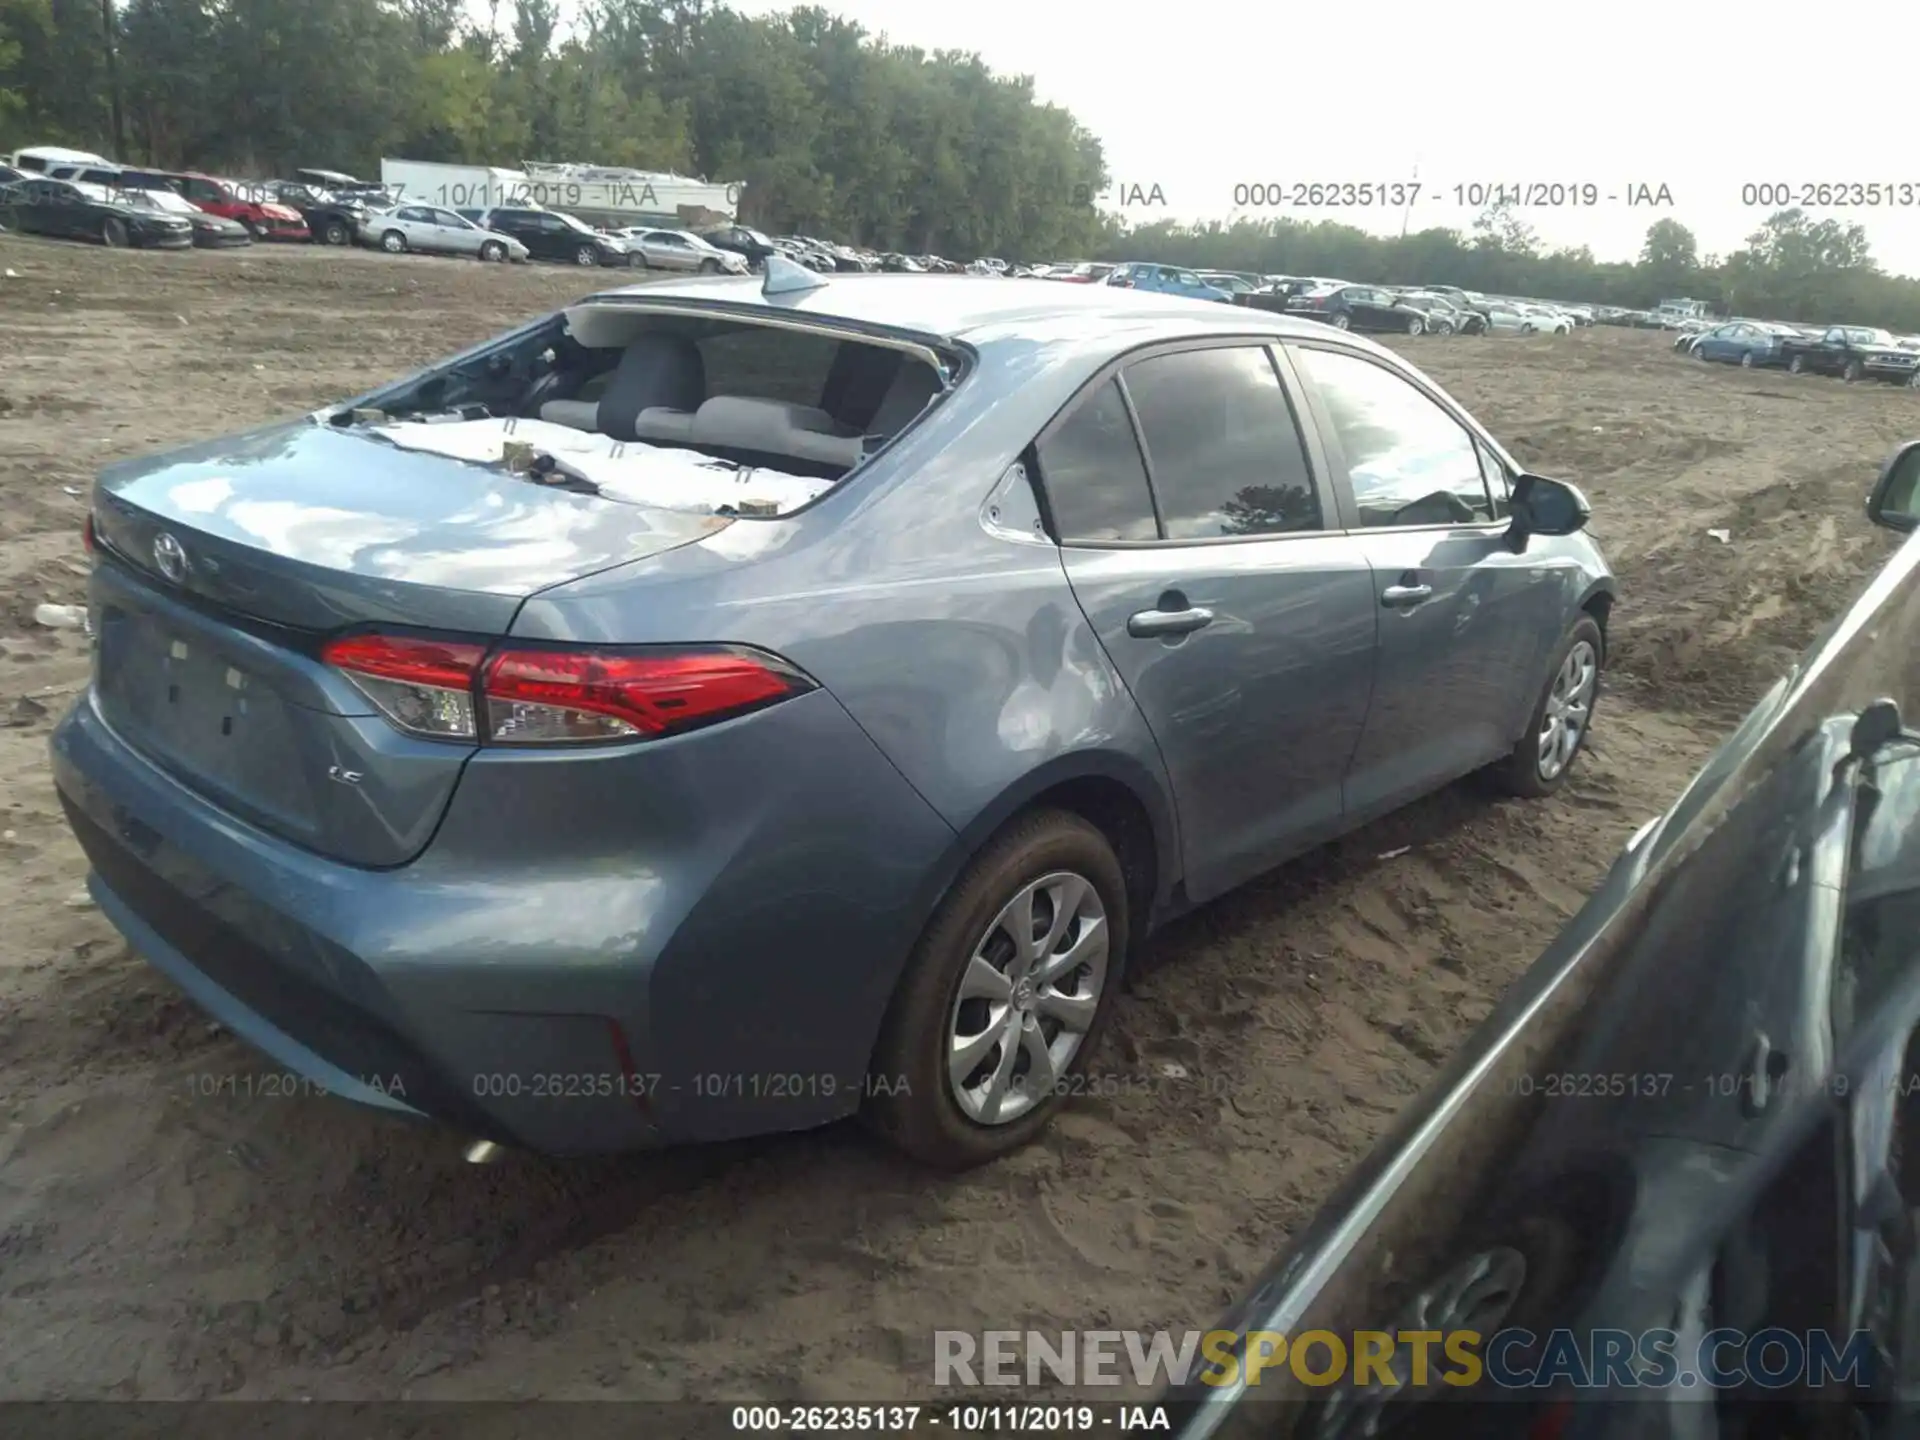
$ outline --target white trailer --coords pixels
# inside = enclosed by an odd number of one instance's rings
[[[440,206],[455,210],[482,210],[497,206],[527,203],[527,177],[521,172],[500,167],[449,164],[382,158],[380,178],[383,184],[396,189],[400,201]]]

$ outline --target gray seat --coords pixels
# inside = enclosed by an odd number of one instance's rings
[[[900,366],[866,429],[866,434],[889,439],[915,420],[942,388],[935,370],[923,362],[910,359]]]
[[[701,404],[684,439],[695,445],[749,451],[850,468],[860,461],[863,440],[851,427],[836,421],[816,407],[764,399],[718,395]]]
[[[554,400],[541,405],[540,419],[602,434],[623,442],[655,437],[638,434],[636,426],[644,412],[656,412],[648,418],[650,427],[665,432],[676,426],[675,414],[690,418],[706,397],[705,364],[697,347],[684,337],[661,331],[640,334],[623,352],[598,401]],[[657,438],[672,438],[666,432]]]

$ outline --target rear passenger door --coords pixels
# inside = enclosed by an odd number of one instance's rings
[[[1336,832],[1342,821],[1342,779],[1365,720],[1377,618],[1371,571],[1358,542],[1339,532],[1317,442],[1303,436],[1283,357],[1262,342],[1234,341],[1142,352],[1110,370],[1051,425],[1034,448],[1050,518],[1073,591],[1156,738],[1175,792],[1187,891],[1195,901],[1215,895]]]
[[[1567,563],[1536,546],[1517,556],[1507,548],[1509,478],[1493,451],[1451,406],[1386,359],[1334,344],[1302,341],[1288,345],[1327,448],[1347,523],[1372,567],[1380,628],[1371,704],[1346,786],[1345,805],[1354,822],[1396,807],[1508,752],[1525,725],[1563,617],[1552,567]]]

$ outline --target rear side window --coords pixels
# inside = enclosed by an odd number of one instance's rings
[[[1124,373],[1127,392],[1133,402],[1152,467],[1153,486],[1168,539],[1198,539],[1320,530],[1321,517],[1301,436],[1269,353],[1263,346],[1232,346],[1158,356],[1134,364]]]
[[[1041,477],[1058,535],[1062,542],[1154,541],[1159,536],[1144,464],[1117,381],[1108,380],[1036,448]]]

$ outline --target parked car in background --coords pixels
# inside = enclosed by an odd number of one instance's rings
[[[1231,298],[1238,295],[1252,293],[1259,288],[1258,284],[1238,275],[1222,272],[1197,272],[1199,280],[1204,284],[1224,292]]]
[[[1524,334],[1570,334],[1576,327],[1573,318],[1556,308],[1534,303],[1520,302],[1513,307],[1519,318],[1518,329]]]
[[[1317,321],[1342,330],[1393,332],[1420,336],[1428,327],[1427,311],[1388,290],[1364,285],[1340,284],[1319,286],[1286,296],[1282,303],[1287,314]]]
[[[1405,302],[1424,311],[1428,318],[1428,328],[1435,333],[1455,333],[1471,335],[1484,335],[1488,329],[1485,313],[1475,309],[1462,308],[1448,296],[1417,290],[1398,292]]]
[[[58,146],[31,146],[18,149],[4,157],[8,165],[21,171],[44,175],[60,166],[92,166],[113,167],[114,163],[105,157],[93,153]]]
[[[709,273],[746,274],[748,267],[744,257],[712,245],[693,232],[684,230],[632,227],[615,232],[631,252],[650,268],[671,271],[692,271]]]
[[[370,209],[389,208],[398,203],[397,189],[381,182],[361,180],[347,173],[327,169],[299,168],[292,173],[294,181],[339,198],[359,201]]]
[[[480,224],[487,230],[512,238],[531,258],[590,266],[632,268],[644,264],[620,237],[598,231],[569,213],[533,207],[494,207],[486,212]]]
[[[769,256],[779,252],[770,239],[761,231],[735,224],[701,231],[702,238],[718,248],[741,255],[754,270],[760,268]]]
[[[890,253],[880,256],[880,268],[884,273],[924,273],[927,267],[913,257],[896,253]]]
[[[505,1143],[574,1154],[810,1127],[861,1111],[880,1134],[932,1166],[964,1169],[1029,1142],[1079,1087],[1141,939],[1167,919],[1455,778],[1482,770],[1507,791],[1540,798],[1564,785],[1590,733],[1615,588],[1575,488],[1528,474],[1446,393],[1385,348],[1316,325],[1172,297],[988,279],[847,275],[754,298],[725,277],[672,278],[587,299],[322,413],[106,469],[91,493],[93,679],[52,737],[53,774],[104,916],[227,1028],[333,1094]],[[714,1074],[818,1075],[799,1091],[698,1082]],[[508,463],[507,439],[551,448],[536,473]]]
[[[243,248],[253,244],[253,236],[243,224],[201,210],[171,188],[134,188],[110,191],[135,207],[185,220],[191,227],[193,245],[200,248]]]
[[[362,198],[340,195],[303,181],[267,181],[261,188],[275,199],[297,211],[316,242],[334,246],[352,245],[371,208]]]
[[[1309,1388],[1282,1362],[1254,1376],[1214,1364],[1171,1399],[1194,1403],[1175,1428],[1180,1440],[1458,1436],[1484,1440],[1653,1440],[1911,1436],[1920,1238],[1920,740],[1920,543],[1908,540],[1758,703],[1669,808],[1637,829],[1584,905],[1305,1225],[1216,1328],[1237,1337],[1370,1334],[1387,1342],[1370,1359]],[[1920,451],[1909,441],[1873,486],[1868,518],[1901,535],[1920,522]],[[1413,1385],[1424,1353],[1412,1331],[1465,1342]],[[1252,1356],[1253,1342],[1228,1346],[1235,1362]]]
[[[1901,347],[1887,330],[1871,327],[1831,326],[1816,337],[1801,337],[1784,339],[1781,347],[1789,372],[1835,375],[1848,381],[1871,380],[1910,385],[1920,384],[1920,352]]]
[[[312,236],[298,210],[277,200],[262,186],[189,172],[149,172],[166,178],[185,198],[206,212],[239,222],[258,240],[307,241]]]
[[[84,182],[34,177],[12,183],[4,192],[8,230],[54,238],[96,240],[110,247],[189,249],[195,244],[193,226],[187,219],[128,202],[122,193]]]
[[[836,273],[839,268],[838,262],[830,252],[812,242],[796,236],[773,237],[772,243],[781,254],[794,262],[819,273]]]
[[[1177,267],[1153,263],[1127,262],[1116,266],[1107,276],[1104,283],[1109,286],[1232,304],[1233,294],[1203,282],[1195,272]]]
[[[360,224],[357,239],[393,255],[414,252],[472,256],[486,262],[526,261],[530,250],[517,236],[484,227],[445,208],[422,205],[402,205],[386,210],[371,211]]]
[[[1799,332],[1789,325],[1740,320],[1718,326],[1684,337],[1690,354],[1702,361],[1735,364],[1748,368],[1765,368],[1785,365],[1785,345],[1787,341],[1800,338]]]

